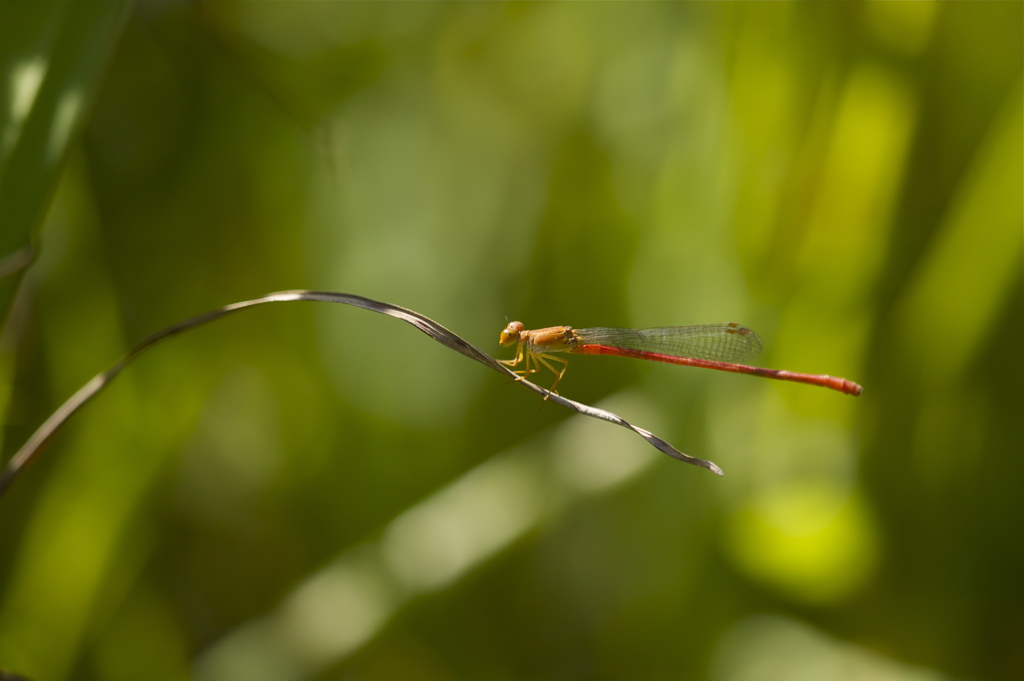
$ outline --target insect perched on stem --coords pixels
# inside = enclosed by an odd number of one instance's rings
[[[515,371],[522,380],[544,366],[558,376],[550,389],[553,393],[567,370],[568,360],[551,354],[558,352],[593,355],[613,355],[687,366],[694,366],[820,386],[856,396],[861,394],[862,386],[843,378],[763,368],[739,363],[750,360],[760,354],[764,344],[753,330],[735,323],[634,329],[600,327],[585,329],[559,326],[527,331],[520,321],[513,321],[502,330],[499,340],[502,346],[517,346],[515,358],[498,361],[511,367],[524,363],[524,368]],[[559,370],[552,362],[562,364]]]

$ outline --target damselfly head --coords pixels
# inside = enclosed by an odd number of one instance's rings
[[[524,325],[518,321],[512,321],[502,331],[500,335],[499,341],[502,346],[510,346],[520,341],[520,335],[525,329]]]

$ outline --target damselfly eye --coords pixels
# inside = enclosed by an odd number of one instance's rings
[[[499,341],[502,346],[508,346],[518,342],[521,334],[525,327],[521,322],[513,321],[508,324],[502,331],[500,335]]]

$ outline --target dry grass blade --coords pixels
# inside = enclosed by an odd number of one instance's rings
[[[68,419],[97,394],[130,362],[141,352],[163,340],[246,308],[272,302],[315,301],[347,304],[401,319],[416,327],[441,344],[512,378],[520,378],[508,368],[443,326],[423,315],[408,309],[351,294],[331,292],[298,290],[273,293],[256,299],[235,303],[204,313],[155,333],[138,343],[123,357],[105,371],[96,376],[81,388],[47,419],[12,458],[0,476],[0,497],[4,494],[21,470],[35,459]],[[634,426],[615,414],[568,399],[525,380],[519,380],[518,383],[556,403],[582,414],[628,428],[642,437],[659,450],[678,460],[707,469],[719,475],[723,475],[721,469],[713,463],[682,453],[660,438],[645,430]]]

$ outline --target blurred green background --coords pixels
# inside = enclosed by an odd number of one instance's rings
[[[77,417],[0,503],[0,667],[40,681],[171,679],[519,679],[907,679],[1024,679],[1024,473],[1022,171],[1022,3],[840,2],[802,3],[90,3],[0,4],[0,301],[4,316],[0,377],[4,462],[61,402],[145,335],[208,309],[276,290],[306,288],[351,292],[419,310],[494,355],[503,325],[646,326],[741,321],[765,337],[764,366],[844,376],[866,386],[861,398],[750,377],[598,357],[574,358],[561,393],[608,409],[726,470],[724,479],[668,459],[626,431],[572,414],[445,349],[399,321],[345,306],[299,303],[258,308],[174,339],[141,358]]]

